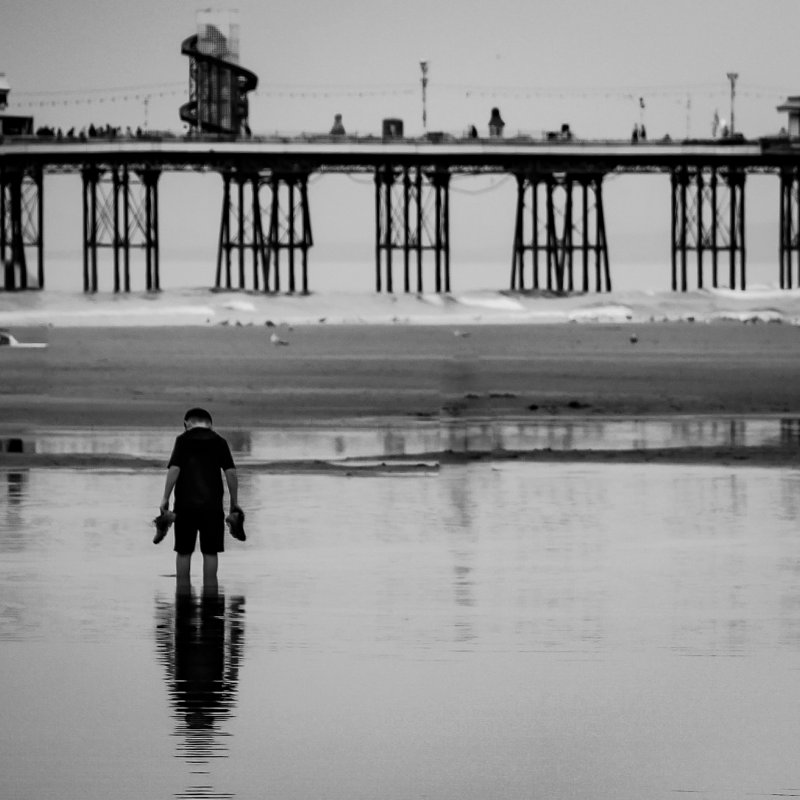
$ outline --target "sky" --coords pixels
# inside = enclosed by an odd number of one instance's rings
[[[259,76],[259,88],[250,100],[250,125],[254,133],[327,132],[336,113],[342,114],[348,133],[376,134],[384,117],[401,117],[409,136],[423,133],[420,60],[428,61],[427,130],[461,134],[472,123],[485,134],[491,107],[500,107],[508,133],[540,134],[568,123],[578,137],[628,139],[634,123],[645,122],[649,138],[709,137],[715,111],[726,121],[730,115],[730,71],[736,72],[735,129],[753,137],[777,132],[786,122],[775,106],[800,89],[796,50],[800,5],[796,0],[661,0],[495,0],[491,5],[470,0],[338,0],[274,3],[240,0],[211,7],[237,11],[240,27],[240,62]],[[0,68],[12,86],[8,113],[33,114],[36,125],[64,127],[104,124],[183,132],[177,110],[188,94],[188,59],[180,54],[181,41],[196,31],[196,13],[209,4],[177,0],[69,0],[5,0],[0,29]],[[669,185],[667,177],[622,176],[609,179],[604,193],[612,261],[669,261]],[[515,196],[511,181],[470,178],[453,183],[451,237],[455,258],[510,258]],[[325,176],[312,184],[311,211],[316,241],[312,258],[371,257],[373,245],[373,196],[362,180]],[[210,246],[212,263],[222,195],[218,176],[193,176],[192,182],[173,175],[161,178],[163,246],[168,253]],[[748,238],[752,259],[777,260],[778,179],[756,177],[748,182]],[[79,186],[54,178],[47,187],[46,240],[50,252],[80,252],[80,230],[73,231],[74,208],[59,211],[62,203],[79,205]]]

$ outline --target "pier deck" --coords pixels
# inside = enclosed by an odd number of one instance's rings
[[[315,171],[371,171],[377,165],[420,163],[430,166],[446,166],[456,172],[504,172],[533,164],[547,170],[555,168],[573,169],[585,165],[607,172],[664,172],[681,165],[728,165],[755,171],[772,171],[800,158],[800,143],[789,140],[761,140],[657,141],[634,144],[626,141],[590,140],[552,141],[524,137],[497,139],[446,138],[435,142],[424,139],[382,139],[378,137],[332,137],[323,135],[294,137],[255,137],[246,140],[211,137],[195,138],[156,136],[138,139],[92,139],[88,141],[18,138],[0,142],[0,170],[6,166],[39,165],[49,170],[78,170],[87,164],[132,162],[172,169],[216,170],[236,164],[266,169],[289,162],[298,162]]]

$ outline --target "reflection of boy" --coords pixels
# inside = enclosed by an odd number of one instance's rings
[[[221,473],[225,475],[229,496],[231,512],[238,510],[238,481],[236,469],[227,441],[213,430],[211,415],[204,409],[194,408],[187,411],[184,420],[185,431],[177,437],[169,461],[163,497],[159,506],[162,513],[168,509],[171,492],[175,490],[175,543],[177,579],[181,583],[189,581],[191,558],[199,534],[201,551],[203,555],[203,583],[215,583],[217,574],[218,553],[224,551],[225,517],[223,507],[224,492]]]
[[[245,598],[237,595],[228,599],[217,589],[204,588],[199,596],[189,588],[178,586],[173,604],[157,598],[155,637],[159,660],[165,667],[172,714],[176,723],[177,755],[191,761],[206,760],[211,753],[215,758],[228,757],[229,734],[223,727],[234,716],[237,697],[239,671],[243,654],[245,627]],[[196,797],[203,793],[193,785],[194,793],[187,791],[185,797]],[[211,772],[203,777],[210,782]]]

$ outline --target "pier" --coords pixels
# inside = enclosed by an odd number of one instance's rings
[[[158,200],[159,177],[165,172],[211,172],[219,174],[221,211],[215,289],[310,292],[308,264],[313,244],[309,177],[329,173],[365,174],[374,177],[375,292],[451,292],[449,187],[451,175],[512,175],[517,182],[516,205],[507,210],[514,222],[508,286],[512,290],[607,292],[613,288],[613,265],[609,263],[610,232],[603,205],[603,183],[610,175],[659,173],[671,176],[671,286],[675,292],[724,284],[734,289],[746,289],[745,191],[748,174],[775,174],[779,230],[779,285],[786,290],[800,285],[800,141],[790,137],[756,140],[625,142],[520,137],[476,139],[430,134],[424,138],[327,136],[242,138],[201,133],[197,135],[75,140],[28,136],[6,137],[0,144],[0,253],[4,267],[0,290],[32,290],[46,288],[43,175],[74,172],[82,177],[83,290],[98,291],[99,252],[113,252],[113,285],[116,292],[130,291],[131,250],[144,251],[147,290],[160,289],[159,232],[164,211]],[[429,262],[433,262],[433,281],[425,283]]]

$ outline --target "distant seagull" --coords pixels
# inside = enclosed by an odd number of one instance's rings
[[[277,346],[288,345],[288,341],[282,339],[275,333],[270,334],[270,341],[273,345]]]
[[[638,341],[638,336],[635,333],[631,334],[630,339],[631,344],[636,344]]]
[[[458,337],[465,338],[470,336],[470,332],[463,331],[459,330],[456,330],[453,332],[454,336]]]

